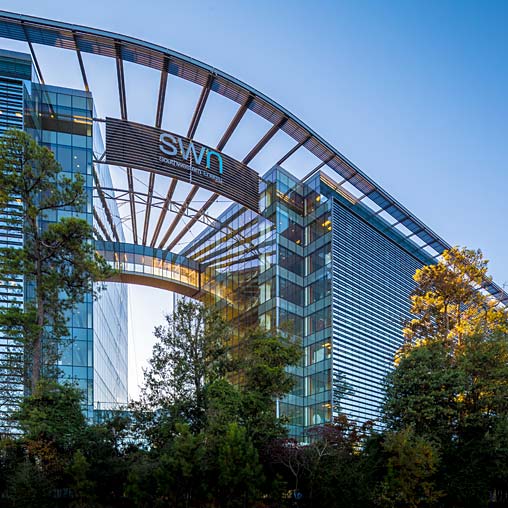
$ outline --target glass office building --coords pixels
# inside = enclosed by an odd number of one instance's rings
[[[92,164],[94,145],[101,144],[97,131],[93,132],[93,100],[89,92],[39,84],[35,79],[31,58],[27,55],[10,51],[0,51],[0,134],[9,128],[23,129],[31,134],[38,143],[49,148],[67,176],[82,174],[85,183],[86,203],[82,208],[70,207],[54,212],[46,212],[40,226],[67,216],[79,217],[94,225],[94,214],[100,217],[101,207],[93,203],[94,170]],[[68,315],[69,338],[60,347],[58,364],[61,379],[73,381],[82,389],[84,410],[89,417],[93,416],[94,402],[101,401],[120,403],[127,403],[127,294],[124,285],[109,284],[96,302],[90,293]],[[4,421],[3,416],[14,408],[23,392],[22,370],[17,364],[23,363],[23,352],[19,342],[0,334],[0,351],[2,369],[0,381],[2,398],[0,421]],[[23,280],[12,280],[2,286],[0,305],[22,305],[33,297],[33,288]],[[17,222],[1,229],[0,240],[3,246],[23,246],[22,223]],[[104,166],[95,177],[107,180],[109,174]],[[11,204],[13,213],[23,204],[16,202]]]
[[[300,182],[279,167],[266,174],[264,211],[276,226],[276,265],[266,283],[271,288],[261,293],[270,297],[260,308],[261,320],[281,326],[286,322],[294,325],[294,333],[301,338],[303,349],[302,365],[294,369],[295,391],[280,403],[280,413],[288,416],[293,433],[298,436],[307,428],[330,421],[335,405],[358,422],[377,418],[383,397],[382,380],[393,364],[393,354],[402,343],[402,324],[409,316],[409,296],[414,287],[412,276],[417,268],[433,261],[433,257],[424,254],[352,195],[338,186],[326,174],[318,172],[306,181]]]
[[[32,81],[32,66],[29,56],[4,52],[2,56],[2,128],[13,126],[26,129],[42,144],[52,150],[67,174],[80,173],[85,177],[88,199],[86,209],[61,211],[57,214],[80,216],[110,237],[117,238],[116,247],[100,241],[97,247],[113,265],[124,271],[169,278],[195,288],[200,277],[196,298],[221,308],[226,319],[239,329],[258,323],[269,329],[284,328],[302,343],[302,363],[290,369],[296,383],[293,392],[277,403],[278,413],[288,418],[291,434],[299,436],[311,427],[331,420],[336,392],[347,390],[340,401],[341,409],[359,422],[377,417],[382,397],[382,380],[392,365],[393,353],[402,343],[402,323],[409,315],[409,296],[413,288],[412,276],[417,267],[432,260],[331,180],[329,176],[319,172],[302,182],[281,167],[275,167],[263,176],[260,186],[260,215],[235,203],[217,218],[217,222],[205,229],[176,256],[142,246],[126,245],[115,199],[93,194],[94,178],[105,188],[113,187],[108,167],[103,164],[92,165],[93,153],[102,153],[104,149],[99,129],[92,121],[94,114],[91,93],[45,85]],[[68,317],[72,340],[61,352],[60,368],[63,379],[74,379],[84,391],[87,411],[91,417],[95,407],[105,408],[127,402],[127,294],[125,284],[110,283],[95,303],[90,294]],[[8,288],[3,300],[22,302],[31,292],[20,284]],[[1,239],[5,242],[22,242],[19,231],[7,231]],[[113,210],[114,221],[106,216],[106,210]],[[106,207],[101,199],[109,200]]]
[[[402,325],[409,316],[409,296],[414,287],[412,276],[417,268],[435,261],[424,253],[353,196],[337,186],[326,174],[318,172],[303,182],[280,167],[275,167],[262,177],[260,192],[261,216],[234,204],[218,218],[221,227],[207,228],[180,253],[201,263],[207,279],[199,298],[217,303],[228,320],[241,326],[258,323],[268,329],[280,328],[296,337],[302,345],[302,363],[289,369],[295,381],[294,391],[277,403],[278,414],[287,418],[292,436],[302,436],[309,427],[329,422],[338,406],[357,422],[377,419],[383,395],[383,378],[393,365],[393,354],[403,342]]]
[[[26,94],[25,84],[31,81],[32,69],[32,61],[28,55],[0,50],[0,136],[9,128],[24,129],[24,102]],[[16,407],[17,400],[23,395],[24,389],[17,365],[22,361],[23,349],[19,342],[0,329],[0,354],[8,365],[16,368],[0,367],[0,393],[2,397],[0,404],[0,432],[6,415]],[[23,247],[22,221],[13,220],[23,205],[15,199],[6,209],[6,214],[0,217],[0,246],[5,247]],[[0,305],[4,307],[23,305],[25,291],[23,278],[18,276],[11,276],[2,281],[0,287]]]
[[[45,218],[49,222],[70,214],[85,218],[94,228],[96,249],[117,271],[97,301],[90,294],[69,316],[70,341],[61,348],[60,368],[62,379],[74,379],[85,393],[85,410],[90,417],[96,409],[112,409],[127,402],[127,283],[160,288],[216,306],[233,326],[233,346],[241,349],[243,329],[257,324],[270,330],[281,329],[301,342],[301,362],[289,369],[295,383],[293,391],[276,404],[278,415],[286,417],[292,435],[302,437],[308,429],[330,421],[339,408],[358,423],[377,418],[383,397],[383,379],[393,365],[393,355],[403,342],[403,323],[408,317],[415,269],[433,262],[450,246],[299,118],[254,88],[212,66],[162,46],[102,30],[1,11],[0,36],[26,45],[31,54],[0,51],[0,134],[9,126],[27,130],[42,144],[51,148],[67,175],[80,174],[85,178],[88,199],[84,209],[71,208]],[[42,45],[72,57],[86,92],[42,84],[41,66],[34,49]],[[117,119],[96,114],[87,71],[88,57],[109,60],[116,71],[112,82],[98,81],[109,99],[118,97]],[[0,221],[0,243],[12,246],[23,246],[22,223],[11,220],[22,206],[15,198]],[[19,278],[6,277],[0,288],[0,305],[21,305],[31,298],[31,288]],[[8,412],[25,392],[21,380],[14,371],[1,373],[0,393],[10,392],[11,399],[0,402],[0,411]],[[23,349],[0,330],[0,357],[22,358]],[[158,93],[149,95],[148,74],[142,74],[141,89],[125,84],[142,67],[158,80]],[[508,295],[492,281],[486,281],[485,290],[501,303],[508,304]],[[134,112],[154,106],[153,124],[137,123]],[[178,111],[167,112],[166,95],[179,102]],[[179,114],[195,94],[194,111]],[[231,147],[247,130],[248,134],[235,149]],[[208,110],[209,96],[219,100]],[[181,85],[189,86],[186,92],[178,96]],[[103,144],[100,126],[106,126]],[[166,126],[184,133],[167,132]],[[200,143],[207,138],[213,147]],[[114,178],[106,161],[115,169]]]

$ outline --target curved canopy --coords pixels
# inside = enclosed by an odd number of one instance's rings
[[[406,233],[407,237],[428,253],[437,256],[450,246],[401,204],[298,118],[269,98],[243,82],[213,67],[170,49],[123,35],[87,27],[8,12],[0,10],[0,36],[28,43],[40,81],[44,83],[43,72],[37,60],[32,44],[39,44],[75,51],[82,75],[84,88],[88,91],[89,86],[82,53],[89,53],[114,59],[116,63],[118,91],[122,121],[128,119],[123,62],[128,62],[152,68],[160,72],[160,83],[154,127],[161,128],[168,73],[194,83],[202,87],[186,136],[192,140],[211,91],[239,104],[236,113],[217,144],[216,150],[222,150],[248,110],[268,121],[272,125],[241,161],[246,166],[280,130],[295,140],[295,144],[277,163],[281,165],[298,150],[303,149],[308,151],[321,161],[307,176],[325,168],[339,175],[339,185],[354,189],[356,197],[372,208],[372,212],[387,218],[390,226]],[[135,243],[147,244],[148,221],[146,216],[142,233],[136,221],[136,198],[132,183],[132,168],[127,168],[133,237]],[[485,289],[499,300],[508,303],[508,296],[497,284],[489,283]],[[186,211],[198,189],[195,184],[182,205],[182,214]],[[146,201],[148,220],[154,181],[151,177]],[[199,221],[213,201],[205,204],[190,221]],[[168,198],[161,208],[161,216],[171,203],[174,187],[168,191]],[[171,225],[159,247],[164,247],[176,225]],[[158,223],[156,229],[159,234],[162,224]]]

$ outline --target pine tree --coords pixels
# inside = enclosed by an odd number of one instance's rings
[[[74,215],[86,210],[86,197],[83,177],[79,174],[67,177],[49,149],[40,146],[25,132],[13,130],[5,132],[0,141],[0,212],[7,227],[18,225],[21,229],[24,244],[20,247],[4,246],[0,248],[0,280],[5,288],[16,278],[22,278],[26,293],[24,305],[0,305],[0,329],[2,334],[10,340],[12,355],[3,354],[3,374],[22,380],[29,391],[33,391],[42,376],[52,375],[58,354],[58,345],[68,334],[66,313],[83,300],[86,294],[93,291],[93,282],[106,279],[111,273],[105,261],[96,254],[92,243],[93,227],[83,219]],[[65,211],[67,216],[54,221],[50,219]]]
[[[406,446],[405,435],[413,434],[415,443],[420,442],[423,450],[427,444],[438,453],[432,464],[439,464],[434,491],[444,491],[447,502],[454,506],[467,507],[485,507],[492,492],[508,492],[508,447],[508,349],[508,310],[481,289],[488,279],[487,264],[480,251],[454,248],[444,253],[440,262],[417,271],[414,278],[418,285],[412,297],[412,312],[414,316],[405,329],[406,343],[396,355],[396,367],[387,378],[384,418],[389,430],[397,435],[390,437],[392,457],[397,444]],[[396,481],[393,471],[389,482],[393,485]]]

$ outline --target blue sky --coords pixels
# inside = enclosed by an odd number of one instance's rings
[[[90,0],[86,2],[25,0],[3,0],[3,9],[117,31],[169,47],[215,66],[252,85],[297,115],[450,243],[482,249],[490,262],[491,273],[499,284],[508,283],[508,239],[506,222],[508,209],[508,60],[505,53],[508,46],[508,2],[500,1],[330,1],[229,1],[219,2],[105,1]],[[159,317],[168,297],[152,291],[141,290]]]

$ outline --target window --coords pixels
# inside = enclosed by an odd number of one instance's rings
[[[324,267],[331,262],[331,258],[330,245],[325,245],[311,254],[307,257],[308,269],[308,274],[312,273],[317,270]]]
[[[306,239],[306,244],[308,245],[320,237],[327,232],[331,231],[332,227],[329,212],[327,212],[316,219],[307,226],[306,231],[307,234]]]
[[[332,347],[331,343],[331,339],[328,339],[323,342],[316,343],[311,345],[306,348],[306,357],[307,365],[309,366],[315,363],[322,361],[331,357],[331,351]]]
[[[289,425],[304,425],[304,413],[302,407],[291,404],[280,402],[279,405],[279,413],[281,417],[287,417]]]
[[[280,287],[279,296],[283,299],[300,306],[304,305],[303,304],[303,300],[304,292],[302,287],[286,279],[280,278]]]
[[[274,293],[273,289],[274,285],[271,281],[270,281],[263,283],[260,287],[260,303],[263,303],[274,297]]]
[[[295,314],[288,311],[284,309],[280,309],[279,314],[279,324],[283,329],[287,329],[288,333],[302,337],[303,327],[303,319]]]
[[[310,285],[306,288],[307,294],[307,304],[310,305],[317,301],[322,299],[331,294],[331,276],[328,272],[325,278],[321,278]]]
[[[312,395],[324,392],[331,389],[331,372],[332,371],[328,370],[324,372],[319,372],[311,375],[307,377],[307,395]]]
[[[331,403],[325,403],[323,404],[318,404],[308,407],[308,425],[316,425],[324,423],[331,420]]]
[[[327,306],[326,308],[320,310],[307,317],[307,333],[310,334],[317,332],[331,326],[331,314],[330,310]]]
[[[303,242],[304,228],[291,219],[287,213],[279,210],[278,215],[277,229],[279,234],[283,237],[297,244],[301,245]]]
[[[303,276],[303,261],[302,257],[292,252],[288,249],[284,247],[280,246],[279,251],[279,266],[300,276]]]

